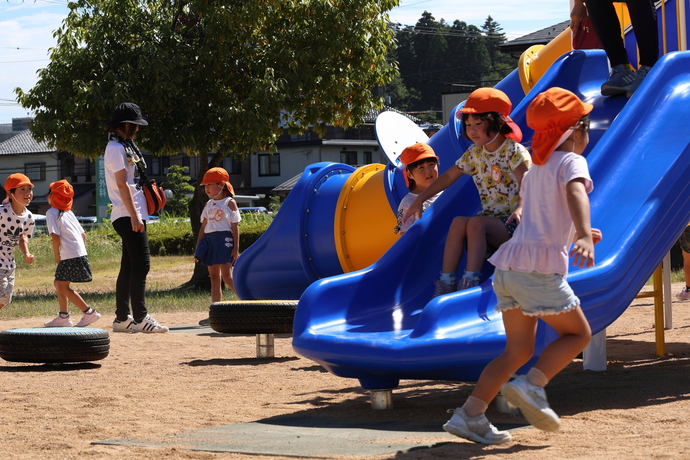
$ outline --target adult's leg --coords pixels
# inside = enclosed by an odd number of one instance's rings
[[[640,54],[639,64],[652,67],[658,59],[659,55],[659,48],[658,27],[656,10],[652,0],[626,0],[631,21],[636,38]]]
[[[127,299],[131,300],[132,315],[135,321],[139,322],[148,314],[145,303],[146,278],[150,269],[150,255],[147,232],[134,232],[131,227],[131,220],[128,216],[117,220],[112,224],[117,233],[121,236],[123,249],[120,272],[116,287],[116,315],[118,320],[125,321],[128,313]]]
[[[589,15],[594,29],[597,36],[601,42],[609,59],[611,67],[622,64],[628,64],[629,60],[625,49],[623,40],[621,36],[621,26],[612,1],[608,0],[595,0],[586,2]]]

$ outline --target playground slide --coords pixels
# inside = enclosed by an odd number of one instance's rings
[[[403,178],[403,165],[396,164],[397,155],[407,146],[419,142],[428,142],[435,150],[440,158],[440,173],[449,168],[470,144],[459,138],[453,121],[430,139],[419,127],[400,115],[401,120],[394,121],[391,145],[397,147],[384,149],[391,162],[387,165],[369,165],[356,169],[346,164],[323,162],[308,166],[288,196],[270,227],[260,239],[243,252],[234,269],[234,284],[239,297],[244,300],[297,300],[310,284],[320,279],[361,269],[373,264],[399,239],[394,232],[397,207],[408,191]],[[516,70],[498,85],[517,104],[524,96]],[[471,181],[463,185],[472,188]],[[377,120],[377,135],[380,135]]]
[[[365,268],[379,259],[399,238],[392,231],[396,224],[395,216],[399,203],[408,192],[404,179],[404,166],[396,160],[404,148],[417,142],[429,143],[440,158],[439,173],[443,172],[458,159],[470,144],[458,135],[459,126],[451,114],[451,122],[430,139],[420,128],[409,120],[392,112],[385,112],[376,120],[377,139],[389,161],[388,165],[369,165],[355,170],[352,166],[336,163],[319,163],[308,166],[288,197],[266,233],[255,243],[242,253],[234,269],[234,284],[239,297],[244,300],[297,300],[308,286],[316,280]],[[519,67],[495,86],[507,94],[515,107],[522,101],[526,93],[558,57],[570,50],[570,33],[568,29],[548,45],[535,48]],[[454,191],[466,190],[471,197],[474,186],[470,181],[462,181]],[[478,200],[469,199],[466,210],[478,207]]]
[[[632,99],[600,97],[598,88],[608,75],[603,51],[574,51],[561,57],[514,110],[514,119],[522,128],[527,144],[533,133],[525,126],[524,113],[531,98],[553,85],[567,88],[594,105],[590,148],[585,152],[596,189],[590,195],[593,225],[601,229],[605,238],[596,248],[596,268],[570,271],[569,281],[579,297],[594,334],[613,322],[628,306],[690,219],[690,148],[685,126],[690,116],[689,75],[690,53],[671,53],[660,60]],[[433,281],[441,264],[442,250],[448,226],[454,215],[473,215],[478,209],[478,200],[464,197],[462,179],[446,191],[394,246],[369,268],[315,282],[303,293],[295,316],[293,346],[298,353],[317,362],[336,375],[359,379],[364,389],[396,388],[399,379],[476,380],[483,367],[503,350],[506,341],[500,316],[493,311],[495,300],[490,279],[477,288],[433,299]],[[536,357],[554,337],[553,332],[541,322],[538,332]],[[488,262],[483,269],[485,275],[492,272]]]

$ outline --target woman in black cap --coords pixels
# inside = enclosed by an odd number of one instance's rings
[[[106,124],[106,129],[109,133],[109,142],[105,150],[104,160],[106,181],[109,197],[112,203],[111,221],[115,230],[122,237],[122,254],[121,265],[116,284],[116,318],[113,324],[113,332],[139,332],[156,333],[167,332],[168,328],[160,324],[148,314],[145,302],[145,294],[146,278],[150,268],[150,256],[146,226],[148,218],[146,200],[140,184],[138,162],[144,169],[146,166],[143,157],[133,140],[140,126],[149,125],[142,116],[140,108],[136,104],[125,102],[115,106],[112,120]],[[131,316],[129,305],[131,299]]]

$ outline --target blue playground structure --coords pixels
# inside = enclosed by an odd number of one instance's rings
[[[315,361],[337,376],[357,378],[365,389],[395,389],[401,379],[476,380],[485,365],[504,350],[505,336],[500,315],[494,312],[495,299],[490,278],[479,287],[432,299],[433,283],[439,272],[447,230],[455,215],[474,215],[481,209],[475,187],[466,175],[445,191],[405,235],[380,251],[359,246],[354,252],[360,257],[371,252],[371,262],[348,265],[349,253],[339,239],[343,209],[343,191],[357,171],[346,165],[321,163],[308,167],[265,235],[239,258],[234,282],[241,299],[299,299],[293,327],[293,348],[300,354]],[[660,59],[632,99],[600,96],[599,88],[608,76],[607,58],[602,50],[569,51],[555,61],[527,94],[516,70],[495,87],[506,92],[513,102],[512,118],[523,130],[523,144],[529,146],[533,132],[525,124],[525,110],[534,96],[552,86],[567,88],[594,106],[587,158],[594,185],[591,196],[592,226],[602,230],[604,240],[596,246],[596,267],[584,270],[572,268],[568,278],[595,333],[603,330],[625,311],[690,220],[690,138],[686,135],[690,111],[690,52],[672,52]],[[469,145],[460,135],[453,108],[449,124],[427,141],[440,156],[441,172],[452,165]],[[391,212],[406,192],[400,166],[388,165],[372,173]],[[540,322],[535,357],[556,337],[552,329]],[[402,119],[400,136],[408,142],[416,136],[405,132]],[[380,200],[373,200],[376,214],[384,213]],[[392,233],[392,229],[366,228],[373,237],[379,230]],[[494,268],[486,262],[482,271],[490,277]],[[379,137],[380,145],[392,145],[391,140]]]

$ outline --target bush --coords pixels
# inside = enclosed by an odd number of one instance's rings
[[[147,228],[151,256],[180,255],[193,255],[196,243],[193,237],[189,219],[164,217],[153,221],[148,221]],[[110,223],[98,224],[93,230],[87,232],[87,252],[92,265],[100,259],[109,259],[113,254],[121,252],[121,240]],[[240,225],[240,253],[260,238],[272,221],[272,216],[260,213],[244,213]],[[36,263],[41,264],[45,263],[54,264],[52,241],[49,235],[38,235],[30,240],[30,250],[36,257]],[[16,257],[21,266],[25,265],[22,257]]]

